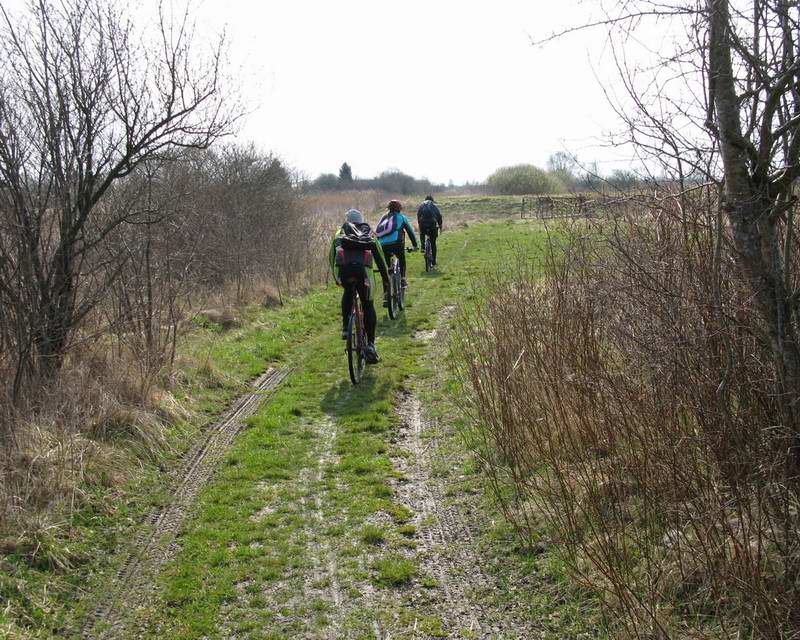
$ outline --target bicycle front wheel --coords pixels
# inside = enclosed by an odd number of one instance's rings
[[[393,320],[397,318],[397,307],[398,285],[396,272],[394,270],[390,273],[389,284],[388,304],[387,309],[389,317]]]

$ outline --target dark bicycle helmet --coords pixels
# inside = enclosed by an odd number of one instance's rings
[[[388,204],[388,210],[391,212],[400,212],[402,209],[402,205],[400,201],[396,200],[391,200]]]

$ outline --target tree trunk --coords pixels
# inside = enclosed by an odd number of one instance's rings
[[[41,282],[42,287],[37,293],[41,301],[34,331],[34,340],[40,372],[46,378],[53,378],[58,372],[63,361],[69,332],[73,325],[74,305],[74,277],[70,250],[62,246],[57,251],[55,256],[52,282]]]
[[[776,203],[769,195],[769,182],[759,184],[748,167],[747,142],[743,139],[739,102],[736,92],[731,59],[731,42],[728,0],[708,0],[710,26],[709,49],[709,73],[725,179],[723,208],[731,224],[738,261],[751,289],[770,342],[779,380],[778,396],[784,409],[786,425],[793,435],[795,469],[800,468],[800,449],[797,445],[800,440],[800,409],[796,405],[800,392],[800,355],[788,303],[777,218],[773,213]]]

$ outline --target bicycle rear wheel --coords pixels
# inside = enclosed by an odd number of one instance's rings
[[[346,347],[349,372],[351,380],[354,385],[359,383],[362,377],[365,364],[365,347],[364,330],[359,319],[359,314],[355,311],[350,314],[348,323]]]
[[[425,268],[426,272],[430,272],[432,268],[432,252],[430,238],[426,236],[425,241],[424,248]]]

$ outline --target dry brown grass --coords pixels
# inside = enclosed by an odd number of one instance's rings
[[[800,517],[797,480],[786,473],[790,436],[784,428],[781,401],[773,392],[777,374],[747,291],[724,243],[715,262],[715,205],[712,194],[704,194],[681,216],[673,201],[612,223],[561,227],[552,234],[552,251],[543,264],[534,264],[522,257],[512,281],[495,278],[477,311],[461,318],[458,348],[464,381],[474,396],[470,437],[511,521],[531,544],[544,529],[563,552],[574,576],[601,596],[609,610],[612,636],[644,638],[792,638],[800,636],[800,587],[796,579],[800,565]]]
[[[351,208],[359,209],[364,215],[368,222],[374,217],[376,222],[384,207],[392,195],[378,191],[336,191],[307,194],[304,199],[305,204],[313,215],[319,216],[333,228],[343,220],[345,212]]]
[[[155,457],[168,450],[167,428],[186,415],[169,392],[153,388],[147,397],[141,397],[136,364],[117,355],[96,351],[71,356],[60,379],[48,386],[43,386],[9,417],[15,421],[15,442],[4,447],[0,459],[0,555],[12,553],[25,559],[33,567],[64,572],[81,559],[68,543],[69,522],[76,510],[98,507],[96,493],[110,491],[124,483],[142,460]]]

